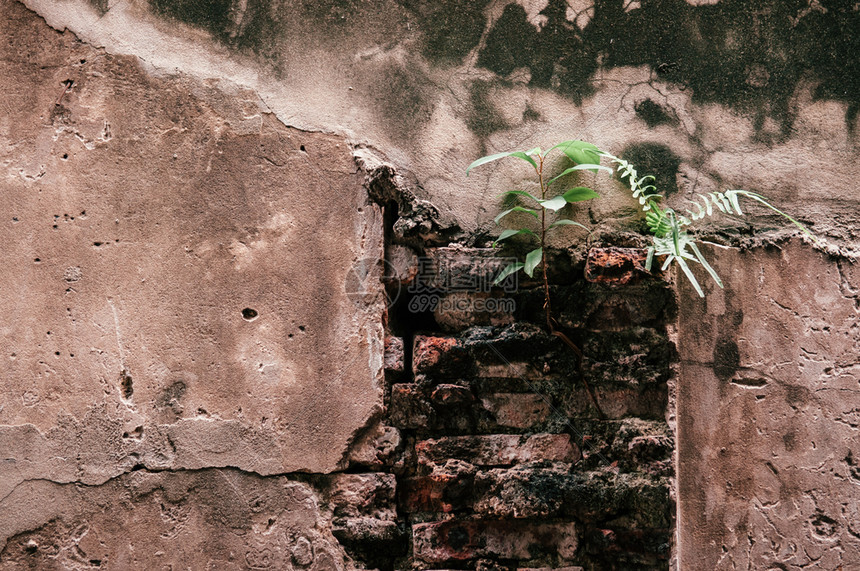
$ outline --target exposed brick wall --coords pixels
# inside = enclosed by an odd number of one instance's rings
[[[499,568],[668,569],[673,550],[674,506],[672,491],[674,438],[666,420],[675,351],[666,327],[674,317],[674,299],[665,282],[642,274],[639,250],[593,250],[587,261],[567,261],[572,271],[554,278],[553,300],[561,325],[585,354],[580,367],[575,352],[542,328],[541,291],[528,281],[510,294],[518,306],[513,316],[460,313],[452,321],[437,311],[435,322],[403,312],[393,336],[386,345],[389,383],[385,417],[363,437],[350,458],[350,471],[377,470],[376,474],[347,474],[329,478],[336,527],[335,534],[357,560],[385,569]],[[458,264],[447,264],[444,271],[473,273],[495,268],[485,250],[444,249],[428,252],[436,261],[456,257]],[[578,375],[582,374],[593,388],[607,419],[600,419]],[[436,284],[435,295],[486,296],[485,292],[452,292]],[[411,318],[417,323],[437,330],[409,331]]]

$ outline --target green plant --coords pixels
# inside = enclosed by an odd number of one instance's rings
[[[602,170],[611,174],[613,169],[599,164],[603,152],[594,145],[583,141],[576,140],[559,143],[546,151],[536,148],[525,151],[516,151],[500,153],[483,157],[473,162],[466,170],[467,176],[473,168],[504,158],[513,157],[527,162],[535,171],[540,193],[539,197],[523,190],[512,190],[504,192],[500,196],[525,201],[525,205],[517,205],[505,210],[495,217],[495,223],[499,224],[503,218],[515,212],[527,213],[539,222],[538,232],[526,227],[504,230],[496,240],[494,245],[520,234],[525,234],[537,239],[538,246],[527,253],[524,262],[516,262],[506,267],[495,279],[496,284],[520,270],[532,278],[536,268],[540,265],[544,294],[544,307],[546,323],[551,333],[561,339],[577,354],[580,368],[582,364],[582,352],[565,334],[558,330],[558,325],[552,315],[550,293],[545,252],[547,232],[562,226],[575,226],[588,230],[584,225],[558,215],[559,211],[568,204],[590,200],[599,196],[590,187],[578,186],[558,191],[554,190],[569,174],[584,170],[595,172]],[[546,158],[555,150],[561,151],[573,165],[551,178],[545,177]],[[592,390],[580,373],[581,378],[600,417],[606,418]],[[553,221],[547,225],[548,217],[554,217]]]
[[[650,175],[640,177],[634,167],[627,161],[601,150],[591,143],[576,140],[562,142],[544,152],[540,148],[494,154],[477,159],[466,170],[467,177],[472,169],[503,158],[513,157],[528,163],[535,172],[540,193],[539,197],[522,190],[505,191],[499,196],[526,202],[504,210],[493,219],[497,225],[507,216],[516,212],[525,213],[535,218],[539,225],[537,232],[527,227],[503,230],[493,245],[521,234],[530,236],[538,241],[538,246],[527,253],[523,262],[516,262],[506,267],[495,279],[494,284],[521,270],[531,278],[539,265],[542,276],[546,324],[552,334],[560,338],[577,353],[581,367],[582,352],[565,334],[558,330],[558,324],[552,315],[545,249],[547,232],[561,226],[573,225],[588,230],[583,224],[558,216],[558,212],[568,204],[597,198],[598,194],[588,187],[578,186],[557,192],[554,187],[572,173],[578,171],[606,171],[612,174],[614,169],[599,164],[604,157],[616,165],[616,170],[622,179],[626,179],[634,198],[638,200],[645,214],[645,221],[652,238],[646,261],[646,269],[650,272],[655,257],[665,256],[662,266],[663,271],[675,262],[702,298],[705,294],[690,267],[690,263],[699,263],[719,286],[723,287],[722,281],[697,246],[697,239],[687,231],[697,222],[711,216],[716,212],[742,216],[741,198],[757,202],[784,217],[817,243],[817,239],[802,223],[770,204],[763,195],[744,190],[729,190],[722,192],[698,193],[683,215],[670,207],[662,207],[657,203],[664,198],[652,183],[654,177]],[[552,178],[545,179],[546,156],[558,149],[574,164]],[[583,377],[583,382],[600,416],[604,417],[593,391]],[[556,219],[548,224],[547,216],[552,216]]]
[[[601,150],[600,155],[617,164],[617,171],[630,187],[633,197],[637,198],[644,212],[647,226],[652,235],[652,245],[647,249],[646,270],[650,271],[655,256],[666,256],[662,266],[663,271],[675,261],[701,298],[705,295],[690,267],[689,262],[700,264],[720,288],[724,287],[722,281],[696,245],[697,239],[686,231],[696,223],[719,212],[730,215],[744,216],[739,199],[748,199],[759,203],[784,217],[820,246],[820,241],[800,222],[774,206],[762,195],[744,190],[729,190],[722,192],[698,193],[695,200],[689,200],[690,208],[685,209],[686,215],[679,213],[670,207],[662,208],[656,203],[664,198],[650,182],[655,178],[650,175],[639,177],[637,171],[629,162]]]
[[[503,158],[512,157],[525,161],[534,169],[539,187],[540,197],[523,190],[510,190],[498,195],[502,197],[525,200],[526,205],[517,205],[503,211],[495,217],[494,222],[499,225],[503,218],[515,212],[527,213],[539,222],[538,232],[526,227],[504,230],[495,241],[494,245],[520,234],[530,235],[538,240],[539,246],[526,254],[524,262],[516,262],[506,267],[495,279],[495,283],[499,283],[510,275],[521,270],[531,278],[536,268],[540,265],[545,292],[545,309],[548,325],[552,328],[552,322],[546,263],[544,253],[548,231],[563,226],[575,226],[588,230],[584,225],[558,215],[558,211],[568,204],[594,199],[600,195],[588,187],[579,186],[556,192],[555,187],[565,176],[577,171],[587,170],[594,172],[602,170],[612,173],[612,169],[599,164],[603,152],[591,143],[576,140],[562,142],[545,151],[538,148],[525,151],[513,151],[486,156],[476,160],[466,170],[467,177],[471,169]],[[558,149],[574,164],[548,180],[544,173],[548,155]],[[548,216],[556,219],[548,225]]]

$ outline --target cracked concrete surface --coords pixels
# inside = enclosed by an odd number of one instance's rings
[[[851,181],[860,177],[847,102],[819,99],[814,79],[800,79],[783,94],[792,124],[788,130],[767,114],[770,103],[729,106],[695,101],[696,93],[646,65],[606,65],[574,87],[587,97],[569,97],[553,82],[537,88],[529,67],[516,67],[508,75],[493,74],[481,59],[493,29],[512,5],[519,4],[528,34],[547,30],[547,14],[557,10],[558,2],[496,0],[468,5],[388,0],[371,5],[351,2],[308,3],[298,0],[217,3],[229,7],[223,16],[197,14],[189,2],[166,3],[157,1],[23,0],[57,30],[69,29],[83,40],[110,53],[135,55],[157,70],[179,70],[201,79],[220,78],[254,90],[279,119],[298,128],[340,133],[352,141],[383,149],[397,167],[415,174],[423,197],[432,199],[446,223],[471,232],[494,229],[495,197],[506,188],[528,188],[531,174],[519,164],[498,162],[465,179],[465,167],[484,153],[546,146],[579,137],[619,155],[629,144],[653,143],[667,146],[682,159],[682,172],[695,172],[676,199],[679,203],[696,192],[742,188],[761,192],[788,210],[802,208],[805,218],[840,245],[855,249],[857,217]],[[611,227],[635,224],[637,207],[623,186],[600,176],[585,182],[595,185],[603,197],[574,213],[578,221]],[[596,2],[567,2],[563,26],[579,38],[594,14]],[[426,18],[437,11],[452,13],[443,23],[476,18],[477,30],[453,28],[448,36],[433,43],[436,21]],[[752,66],[749,93],[775,88],[766,72]],[[623,3],[634,30],[645,7],[639,2]],[[666,118],[652,125],[643,120],[643,105]],[[608,61],[618,38],[610,35],[608,53],[581,55]],[[544,63],[551,70],[588,64],[587,62]],[[565,232],[558,246],[582,239],[577,234]],[[460,46],[460,59],[446,59],[445,50]],[[690,2],[697,14],[714,2]],[[576,49],[560,44],[552,49],[559,54]],[[603,9],[614,13],[617,6],[605,1]]]
[[[253,476],[342,469],[349,445],[380,410],[383,300],[373,278],[382,254],[382,215],[366,196],[352,146],[374,147],[413,182],[417,200],[429,200],[449,225],[471,233],[492,232],[498,191],[530,185],[518,164],[497,163],[465,179],[464,167],[481,154],[583,137],[617,153],[641,142],[664,146],[680,158],[674,205],[698,192],[738,187],[762,192],[829,238],[832,254],[857,252],[856,125],[849,101],[822,97],[816,79],[803,76],[786,95],[790,129],[758,109],[703,101],[664,71],[643,64],[599,67],[580,100],[535,83],[528,65],[501,76],[477,64],[491,31],[512,1],[476,2],[479,30],[460,58],[437,60],[417,48],[433,34],[432,3],[384,1],[370,9],[357,3],[233,2],[223,31],[180,21],[153,8],[171,3],[140,0],[24,0],[27,6],[2,0],[0,127],[2,273],[3,354],[0,372],[0,538],[11,539],[5,554],[47,553],[73,568],[98,559],[156,565],[127,549],[100,555],[101,536],[131,521],[125,512],[108,513],[104,530],[78,528],[106,510],[97,497],[125,498],[141,478],[195,493],[194,481],[238,480],[266,488],[289,480]],[[851,259],[780,242],[778,248],[756,242],[752,251],[715,251],[715,264],[728,285],[701,302],[681,282],[679,414],[681,559],[693,570],[705,560],[721,568],[831,569],[857,561],[858,412],[858,271]],[[573,215],[604,230],[637,227],[636,205],[616,181],[592,180],[603,197]],[[279,565],[295,545],[282,532],[257,550],[228,546],[214,568]],[[212,500],[184,492],[192,520],[209,529]],[[530,29],[543,30],[551,2],[521,1]],[[567,22],[581,28],[596,18],[593,2],[571,2]],[[271,33],[263,44],[236,48],[261,13]],[[732,219],[713,226],[731,242],[742,241],[747,228]],[[175,505],[147,505],[145,522],[170,522]],[[768,84],[768,70],[755,65],[746,70],[750,92]],[[340,559],[308,560],[304,543],[295,565],[338,568]],[[184,566],[191,549],[158,556]],[[636,16],[649,3],[623,2],[624,12]],[[796,17],[827,12],[814,1]],[[555,243],[564,247],[580,238],[571,232]],[[772,220],[762,215],[754,226],[771,230]],[[55,519],[52,503],[74,517]],[[331,541],[322,530],[307,543]]]
[[[178,470],[230,467],[265,475],[299,472],[325,473],[341,468],[351,440],[381,410],[383,292],[376,276],[382,257],[382,221],[379,207],[370,201],[348,143],[343,138],[287,128],[272,116],[254,93],[222,80],[203,81],[177,73],[146,71],[136,57],[111,55],[80,42],[70,32],[58,33],[19,3],[3,1],[0,73],[11,85],[0,94],[2,187],[0,235],[5,246],[0,256],[3,351],[0,384],[0,511],[5,515],[0,538],[27,531],[24,522],[53,521],[52,510],[65,510],[81,492],[95,510],[102,492],[67,485],[100,486],[134,470]],[[33,511],[41,492],[45,505]]]
[[[7,539],[0,550],[0,569],[40,568],[63,569],[109,568],[114,569],[307,569],[311,571],[341,571],[345,566],[343,550],[332,535],[330,521],[318,504],[317,492],[309,485],[280,476],[265,478],[231,469],[211,469],[199,471],[150,472],[142,469],[111,480],[98,487],[63,485],[46,480],[33,480],[19,486],[0,513],[0,533]]]
[[[680,537],[681,569],[696,569],[706,561],[708,569],[852,569],[860,560],[857,501],[860,490],[858,431],[860,427],[860,282],[855,263],[821,254],[796,241],[746,252],[733,249],[716,253],[716,268],[727,282],[725,291],[713,287],[703,303],[682,287],[679,329],[681,367],[678,391]]]

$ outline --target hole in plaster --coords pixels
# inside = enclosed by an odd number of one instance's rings
[[[130,432],[124,432],[122,437],[125,439],[134,438],[132,439],[140,440],[143,435],[143,426],[137,426]]]
[[[133,389],[132,378],[127,370],[123,369],[120,374],[120,384],[122,395],[124,399],[128,400],[132,397],[133,393]]]
[[[58,352],[57,350],[55,353],[56,356],[59,356],[60,354],[59,350]]]
[[[63,161],[68,159],[68,153],[64,153],[62,156]]]
[[[304,332],[306,329],[306,327],[302,325],[301,325],[298,327],[300,331]]]
[[[12,218],[13,222],[18,222],[19,220],[19,218],[18,217],[14,217]]]
[[[305,152],[306,152],[306,149],[304,145],[300,145],[300,151]]]
[[[100,247],[103,243],[104,242],[97,241],[95,242],[93,242],[93,246],[98,247]]]
[[[244,319],[248,321],[252,321],[258,317],[258,312],[251,308],[244,308],[242,311],[242,315]]]
[[[36,263],[40,263],[41,261],[41,259],[39,258],[35,258],[34,261]]]

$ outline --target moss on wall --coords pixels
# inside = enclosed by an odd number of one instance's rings
[[[787,131],[793,119],[789,101],[799,81],[808,77],[818,80],[817,97],[849,102],[846,120],[853,122],[860,109],[860,35],[853,32],[860,27],[860,14],[854,2],[836,1],[819,2],[820,8],[810,7],[808,2],[767,0],[724,0],[713,5],[693,6],[682,0],[650,0],[638,8],[625,12],[622,0],[595,0],[594,15],[583,28],[566,20],[564,0],[552,0],[541,13],[547,21],[540,29],[529,23],[524,8],[511,3],[492,27],[477,64],[503,76],[522,66],[530,69],[534,86],[547,87],[578,97],[589,91],[589,78],[598,67],[649,65],[659,78],[691,88],[695,101],[714,102],[776,118]]]

